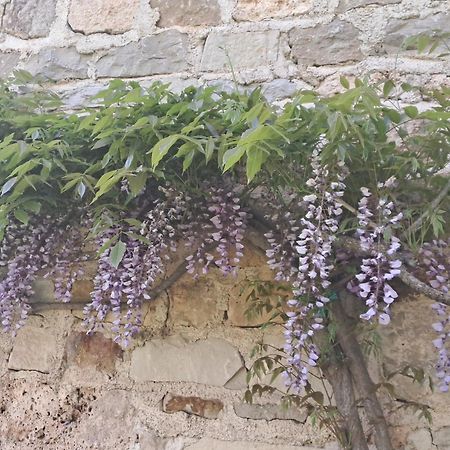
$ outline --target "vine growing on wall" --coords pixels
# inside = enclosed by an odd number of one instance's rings
[[[279,110],[267,102],[258,88],[250,93],[225,93],[209,87],[189,88],[177,94],[159,82],[144,90],[138,83],[115,80],[95,98],[95,106],[71,113],[65,112],[57,96],[41,86],[22,92],[17,85],[33,82],[26,73],[18,72],[15,79],[4,81],[0,87],[0,263],[3,276],[0,282],[0,313],[3,330],[14,333],[25,323],[33,294],[33,282],[39,274],[54,278],[56,300],[70,303],[74,281],[82,276],[88,252],[98,261],[93,290],[84,309],[86,332],[93,332],[111,315],[115,340],[125,346],[140,331],[142,304],[153,300],[163,279],[165,265],[181,247],[188,253],[183,270],[197,277],[216,267],[225,276],[235,276],[244,250],[244,235],[249,226],[263,231],[267,239],[267,259],[276,279],[291,284],[290,295],[284,307],[286,346],[282,374],[289,389],[297,394],[308,392],[312,367],[329,379],[336,397],[340,442],[347,448],[367,449],[367,441],[355,403],[338,397],[344,392],[348,399],[370,389],[364,404],[379,449],[391,449],[387,425],[353,330],[358,319],[370,327],[389,325],[392,303],[400,301],[397,286],[402,283],[432,299],[429,313],[436,315],[436,373],[442,391],[447,391],[450,383],[449,342],[448,242],[445,232],[449,191],[450,103],[448,88],[431,90],[388,81],[374,83],[368,78],[356,80],[354,88],[343,78],[344,93],[326,97],[304,90]],[[391,101],[394,90],[397,94],[414,90],[429,99],[429,108],[423,111]],[[334,343],[330,348],[324,336],[331,334]]]

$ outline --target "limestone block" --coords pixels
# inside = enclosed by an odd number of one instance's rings
[[[450,450],[450,426],[447,426],[433,432],[433,440],[434,444],[438,447],[439,450]]]
[[[115,372],[115,364],[117,360],[122,358],[123,351],[118,344],[111,339],[107,338],[100,333],[96,332],[89,336],[82,332],[75,332],[68,336],[65,353],[65,360],[68,365],[76,365],[80,367],[94,367],[98,370],[109,373]]]
[[[202,327],[209,323],[220,323],[223,318],[223,312],[218,309],[218,300],[223,294],[223,288],[219,284],[215,283],[213,277],[201,277],[195,281],[189,274],[184,276],[173,286],[169,289],[170,303],[169,315],[171,324],[185,326]]]
[[[189,0],[151,0],[151,6],[158,9],[160,18],[157,24],[160,27],[183,26],[216,25],[221,22],[221,14],[219,0],[197,0],[193,1]]]
[[[76,302],[84,302],[88,303],[90,300],[90,294],[94,288],[94,282],[90,279],[80,279],[75,281],[72,290],[72,300]]]
[[[123,33],[132,29],[134,20],[139,11],[139,0],[71,0],[68,19],[68,22],[73,31],[85,34],[101,33],[118,34]]]
[[[52,24],[56,17],[55,10],[56,0],[13,0],[5,4],[4,14],[1,27],[1,31],[5,32],[24,39],[44,37],[48,35]]]
[[[419,34],[423,32],[430,33],[434,30],[439,30],[445,32],[450,32],[450,12],[445,12],[427,16],[422,18],[418,18],[405,20],[393,18],[388,21],[385,31],[385,37],[383,41],[383,49],[386,53],[397,54],[404,39],[410,36]]]
[[[34,75],[38,75],[55,80],[72,79],[82,79],[87,78],[88,62],[91,58],[86,55],[80,55],[77,51],[75,47],[61,48],[52,47],[40,49],[39,53],[31,55],[25,63],[25,69]]]
[[[279,31],[271,30],[270,31],[260,32],[219,33],[215,32],[210,33],[206,41],[201,63],[201,71],[217,71],[230,70],[230,63],[233,68],[238,69],[250,69],[272,64],[276,61],[278,54]]]
[[[205,399],[198,397],[191,396],[189,397],[181,396],[169,393],[163,399],[163,411],[169,413],[184,412],[209,419],[217,419],[218,416],[224,405],[222,401],[215,399]]]
[[[283,444],[278,444],[274,445],[270,444],[245,441],[224,441],[208,438],[202,438],[201,440],[194,444],[185,447],[186,450],[320,450],[316,447],[304,446],[294,446]]]
[[[266,420],[268,421],[276,419],[283,420],[293,420],[302,423],[306,422],[307,417],[307,411],[294,407],[286,409],[277,404],[271,404],[263,405],[243,403],[234,404],[234,410],[237,416],[244,418],[256,420]]]
[[[10,355],[8,363],[8,369],[15,370],[32,370],[47,373],[58,367],[58,350],[54,330],[47,328],[40,328],[29,326],[24,326],[18,333],[14,343],[13,349]]]
[[[379,5],[379,6],[391,4],[396,4],[401,3],[401,0],[340,0],[339,5],[337,11],[339,13],[345,12],[352,9],[372,5]]]
[[[434,447],[432,441],[430,430],[426,429],[418,429],[408,435],[406,450],[433,450]]]
[[[292,56],[299,64],[312,65],[328,65],[360,60],[363,56],[359,47],[358,30],[350,23],[335,19],[331,23],[314,27],[305,29],[297,27],[293,28],[289,33],[289,41],[292,51]]]
[[[130,377],[137,382],[154,381],[172,381],[177,382],[181,381],[205,384],[216,386],[222,386],[235,375],[242,366],[241,357],[237,349],[223,339],[211,338],[190,343],[178,335],[165,339],[157,339],[147,342],[143,347],[137,348],[132,352],[131,358]]]
[[[312,5],[312,0],[238,0],[237,4],[233,13],[233,18],[238,21],[257,21],[269,18],[274,18],[299,15],[308,12]]]
[[[0,78],[4,78],[12,74],[13,71],[16,67],[19,61],[20,55],[18,52],[12,52],[8,53],[4,52],[0,52]]]
[[[146,37],[138,42],[133,42],[121,47],[112,48],[103,56],[97,61],[97,73],[99,77],[126,77],[141,76],[179,72],[187,70],[188,66],[186,55],[188,50],[187,35],[175,30],[169,30],[159,34]]]
[[[54,290],[54,285],[52,281],[48,278],[37,278],[32,285],[34,292],[33,296],[30,299],[32,303],[51,302],[55,301]]]

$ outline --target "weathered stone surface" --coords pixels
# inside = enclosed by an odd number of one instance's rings
[[[337,11],[339,13],[345,12],[351,9],[373,5],[380,5],[396,4],[401,3],[401,0],[340,0],[340,2]]]
[[[363,56],[359,47],[358,30],[350,23],[335,19],[331,23],[310,28],[304,29],[296,27],[289,32],[289,43],[292,49],[292,55],[299,64],[312,65],[324,65],[341,63],[360,60]]]
[[[88,279],[80,279],[75,281],[72,290],[72,301],[79,302],[88,302],[90,298],[90,294],[94,288],[94,284],[92,280]]]
[[[25,69],[34,75],[38,75],[55,80],[72,79],[80,79],[87,78],[89,56],[79,54],[75,47],[61,48],[52,47],[42,49],[36,54],[31,55],[25,63]]]
[[[427,16],[428,17],[405,20],[393,18],[388,21],[385,31],[385,37],[383,41],[383,49],[386,53],[397,54],[404,39],[410,36],[416,35],[423,32],[428,33],[435,29],[445,32],[450,32],[450,12],[445,13],[440,13]]]
[[[248,69],[257,68],[264,65],[269,65],[277,60],[278,50],[279,32],[274,30],[263,32],[242,32],[227,34],[214,32],[208,35],[202,57],[201,66],[202,71],[230,70],[230,63],[234,69]]]
[[[186,446],[186,450],[319,450],[319,447],[299,446],[292,446],[281,443],[277,445],[245,441],[225,441],[208,438],[202,438],[201,440],[194,444]]]
[[[58,349],[53,329],[47,328],[41,328],[26,326],[19,331],[14,343],[14,346],[9,358],[8,365],[8,369],[15,370],[32,370],[47,373],[58,367]]]
[[[101,57],[97,63],[97,73],[99,77],[124,77],[143,76],[157,74],[161,74],[185,71],[188,67],[186,56],[188,50],[187,35],[174,30],[169,30],[159,34],[146,37],[138,42],[128,44],[122,47],[111,48],[105,55]]]
[[[0,52],[0,78],[4,78],[12,74],[13,70],[15,69],[20,58],[20,54],[17,52],[6,53],[4,52]]]
[[[132,29],[134,20],[139,11],[139,0],[71,0],[68,21],[69,25],[75,32],[79,32],[84,34],[101,33],[118,34],[123,33]]]
[[[104,337],[101,333],[96,332],[89,336],[82,332],[73,333],[69,336],[66,344],[65,357],[67,365],[76,365],[82,367],[92,366],[101,371],[112,373],[115,369],[115,364],[117,360],[122,358],[123,351],[118,344],[111,339]]]
[[[150,5],[154,8],[158,8],[160,17],[157,25],[160,27],[183,26],[216,25],[221,22],[221,14],[219,0],[151,0]]]
[[[434,446],[433,445],[431,434],[429,429],[419,429],[409,434],[407,440],[407,444],[405,450],[433,450]]]
[[[200,327],[212,322],[219,323],[223,318],[223,311],[219,311],[218,304],[219,297],[223,294],[223,288],[216,284],[212,277],[202,277],[197,280],[193,280],[192,276],[184,276],[173,286],[169,289],[170,301],[170,306],[169,315],[171,324],[176,325]]]
[[[43,37],[48,35],[52,24],[56,17],[55,10],[56,0],[13,0],[6,4],[1,28],[2,31],[24,39]]]
[[[239,417],[257,420],[266,420],[268,421],[276,419],[283,420],[294,420],[303,423],[307,420],[307,412],[301,409],[292,407],[287,409],[283,408],[279,405],[275,404],[262,405],[242,403],[234,404],[234,411]]]
[[[34,293],[30,300],[33,303],[51,302],[55,301],[54,292],[54,285],[52,281],[48,278],[38,278],[33,282],[33,287]]]
[[[148,342],[142,347],[136,349],[132,352],[131,359],[130,375],[132,379],[139,382],[150,381],[182,381],[221,386],[231,379],[242,366],[240,354],[233,346],[223,339],[211,338],[191,343],[186,342],[181,336],[173,336],[167,339],[156,339]]]
[[[263,20],[272,17],[282,17],[299,15],[309,11],[312,5],[312,0],[238,0],[237,4],[233,13],[233,18],[238,21],[254,21]]]
[[[434,444],[438,447],[439,450],[449,450],[450,448],[450,426],[447,426],[433,432],[433,440]]]
[[[221,411],[223,410],[224,405],[222,401],[215,399],[204,399],[199,397],[191,396],[188,397],[176,395],[169,393],[163,399],[162,405],[163,407],[163,411],[169,413],[184,412],[210,419],[216,419]]]

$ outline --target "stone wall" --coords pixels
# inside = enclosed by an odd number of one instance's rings
[[[398,52],[400,44],[406,36],[433,29],[450,30],[449,0],[0,0],[2,15],[0,31],[0,76],[5,76],[17,67],[58,81],[61,88],[67,90],[69,105],[76,106],[111,78],[163,79],[173,83],[175,88],[195,83],[230,83],[232,66],[239,83],[247,85],[261,83],[270,99],[287,97],[300,88],[315,88],[324,94],[340,90],[339,75],[345,75],[351,79],[369,71],[375,74],[399,76],[405,80],[433,85],[445,82],[449,61],[437,61],[425,56],[419,57],[411,52]]]
[[[243,402],[247,371],[252,362],[251,351],[258,339],[274,345],[283,343],[282,329],[261,330],[256,326],[262,321],[245,317],[247,291],[241,289],[247,280],[270,280],[273,274],[266,268],[264,253],[249,244],[243,262],[243,267],[237,278],[225,278],[217,271],[195,281],[187,274],[144,309],[144,329],[126,351],[112,341],[109,323],[90,337],[86,336],[82,323],[81,301],[87,299],[92,288],[92,274],[87,272],[86,279],[77,281],[74,291],[74,305],[56,304],[53,297],[53,283],[43,277],[36,282],[32,313],[27,324],[14,339],[0,334],[0,449],[5,450],[92,450],[299,450],[338,449],[328,433],[313,426],[303,409],[281,409],[278,395],[261,399],[250,405]],[[429,387],[414,384],[405,377],[395,376],[392,381],[396,389],[396,401],[384,400],[397,449],[418,450],[450,450],[449,395],[430,392]],[[431,342],[434,337],[431,326],[430,301],[424,298],[403,296],[394,309],[392,325],[381,330],[385,351],[381,360],[370,365],[373,375],[380,382],[380,368],[383,364],[388,373],[409,365],[423,366],[432,375],[435,355]],[[404,408],[403,398],[428,404],[433,410],[433,425]]]

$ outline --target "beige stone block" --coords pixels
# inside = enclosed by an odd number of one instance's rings
[[[10,355],[8,363],[8,369],[15,370],[32,370],[44,373],[48,373],[52,370],[57,369],[59,365],[58,348],[56,338],[53,330],[49,328],[40,328],[34,327],[27,325],[19,331],[14,343],[13,349]]]
[[[235,10],[233,12],[233,18],[238,21],[257,21],[265,19],[300,15],[309,11],[312,5],[312,0],[238,0]]]
[[[218,305],[220,298],[224,295],[223,288],[219,284],[215,282],[213,277],[201,277],[195,281],[189,274],[186,274],[176,283],[170,288],[169,293],[170,303],[169,316],[171,324],[177,326],[181,325],[185,326],[202,327],[209,323],[220,323],[223,319],[224,311],[219,310]]]
[[[301,446],[294,446],[282,443],[278,444],[270,444],[246,441],[225,441],[208,438],[202,438],[201,440],[194,444],[186,446],[186,450],[319,450],[319,447]]]
[[[184,26],[213,25],[218,25],[221,21],[221,14],[220,5],[218,0],[151,0],[151,6],[158,9],[160,18],[157,24],[159,27]]]
[[[261,32],[247,32],[225,33],[212,32],[207,38],[201,62],[201,71],[229,71],[231,66],[235,69],[253,69],[269,65],[275,62],[278,56],[279,31],[273,30]]]
[[[195,415],[209,419],[217,419],[218,415],[223,409],[224,405],[222,401],[215,399],[204,399],[200,397],[190,396],[189,397],[177,395],[170,393],[164,397],[162,405],[163,407],[163,411],[169,413],[183,412]]]
[[[139,11],[139,0],[71,0],[69,13],[68,22],[73,31],[82,33],[87,35],[97,33],[121,34],[132,29],[134,20]]]
[[[136,382],[155,381],[161,381],[189,382],[219,386],[225,385],[243,366],[240,354],[237,349],[224,339],[212,338],[195,342],[187,342],[180,334],[166,339],[157,339],[149,341],[142,347],[136,348],[131,355],[130,377]]]
[[[291,46],[293,58],[300,64],[309,65],[329,65],[361,60],[363,56],[360,50],[359,32],[352,24],[336,19],[330,23],[310,28],[303,28],[295,27],[289,33],[289,45]]]

